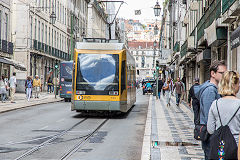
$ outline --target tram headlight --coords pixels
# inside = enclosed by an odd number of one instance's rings
[[[85,95],[86,92],[84,91],[76,91],[76,94],[79,95]]]
[[[109,91],[109,95],[118,95],[118,91]]]

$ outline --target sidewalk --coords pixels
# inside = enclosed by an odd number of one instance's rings
[[[24,108],[37,105],[50,103],[57,102],[61,101],[63,99],[59,97],[59,94],[55,100],[55,95],[52,93],[50,94],[46,92],[41,92],[40,95],[39,99],[31,98],[29,102],[28,102],[26,98],[26,94],[22,93],[17,93],[16,92],[14,101],[17,103],[12,103],[8,100],[4,103],[3,104],[0,100],[0,113],[1,113],[18,109],[23,108]]]
[[[194,124],[193,123],[193,113],[191,109],[182,102],[178,108],[175,104],[175,97],[172,96],[171,101],[171,106],[167,108],[165,97],[161,95],[161,100],[156,100],[156,97],[151,95],[149,102],[148,113],[145,128],[145,132],[142,151],[142,160],[175,160],[190,160],[197,159],[195,160],[204,159],[204,154],[201,148],[201,141],[196,141],[193,137]]]

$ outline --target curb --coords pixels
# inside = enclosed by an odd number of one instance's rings
[[[149,99],[148,108],[147,116],[145,124],[145,129],[143,141],[142,148],[141,160],[150,160],[151,156],[151,133],[152,135],[151,131],[152,125],[151,127],[152,121],[151,123],[152,119],[152,108],[151,103],[152,105],[152,100],[153,96],[151,95]]]
[[[59,99],[59,100],[47,102],[32,104],[30,104],[30,105],[17,108],[14,108],[3,111],[0,111],[0,115],[2,113],[4,113],[16,110],[26,108],[35,106],[40,105],[51,103],[53,103],[63,101],[63,99]]]

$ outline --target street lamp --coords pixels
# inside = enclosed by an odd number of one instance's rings
[[[55,24],[56,19],[56,15],[53,10],[50,16],[50,18],[51,24]]]
[[[156,17],[160,16],[161,8],[158,1],[157,0],[156,4],[153,9],[154,9],[154,13]]]

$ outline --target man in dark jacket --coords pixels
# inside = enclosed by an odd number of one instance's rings
[[[160,101],[160,99],[161,91],[164,84],[161,78],[159,78],[158,83],[158,97]]]
[[[199,85],[199,79],[197,78],[195,78],[194,82],[196,83],[191,87],[189,91],[188,102],[188,103],[191,108],[191,98],[192,100],[192,105],[194,113],[194,124],[197,125],[195,124],[200,124],[200,116],[199,118],[200,105],[198,100],[195,96],[194,91],[194,87]]]

